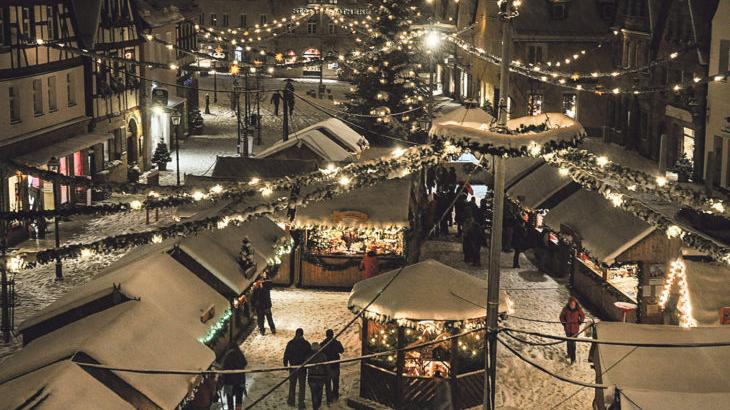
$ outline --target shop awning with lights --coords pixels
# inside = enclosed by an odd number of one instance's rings
[[[113,138],[113,134],[95,133],[89,133],[87,134],[77,135],[72,137],[43,147],[35,151],[22,155],[17,158],[18,161],[31,166],[39,167],[47,164],[52,157],[60,158],[82,150],[92,148],[94,145],[106,142],[108,139]]]
[[[551,209],[544,218],[544,224],[556,231],[561,231],[561,225],[566,225],[579,234],[582,241],[582,246],[588,250],[591,256],[604,263],[612,264],[618,256],[653,232],[655,228],[640,219],[621,209],[613,206],[607,199],[595,192],[583,190],[579,190]]]

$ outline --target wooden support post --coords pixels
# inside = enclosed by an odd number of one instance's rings
[[[368,342],[369,324],[367,318],[363,317],[362,319],[361,338],[361,355],[368,355],[368,348],[367,344]],[[366,370],[366,360],[361,360],[360,363],[361,372],[360,381],[360,397],[365,397],[365,381],[364,377]]]
[[[396,381],[395,392],[394,409],[399,410],[402,408],[401,404],[403,393],[403,377],[405,357],[405,351],[399,350],[396,356]],[[397,348],[399,349],[405,346],[405,334],[403,326],[399,326],[397,332]]]

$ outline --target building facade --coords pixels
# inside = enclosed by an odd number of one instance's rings
[[[728,72],[730,68],[730,2],[720,1],[712,22],[709,75],[716,76],[708,85],[707,110],[704,155],[705,159],[704,176],[709,179],[715,185],[726,189],[730,188],[730,85],[728,81]]]

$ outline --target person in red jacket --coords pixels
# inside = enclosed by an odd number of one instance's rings
[[[567,337],[577,337],[580,331],[580,327],[585,319],[585,314],[578,302],[576,298],[571,296],[566,305],[562,310],[560,316],[560,321],[564,328],[565,333]],[[571,361],[571,363],[574,363],[576,359],[576,345],[575,341],[567,341],[567,354]]]
[[[376,276],[379,272],[379,262],[376,251],[370,248],[364,256],[360,264],[360,269],[363,273],[364,280]]]

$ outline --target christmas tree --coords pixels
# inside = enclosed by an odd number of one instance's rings
[[[171,155],[165,143],[163,142],[159,142],[150,161],[158,166],[159,170],[164,171],[167,167],[167,163],[171,161],[172,159]]]
[[[426,131],[418,129],[416,118],[426,114],[423,110],[405,112],[425,105],[427,90],[418,75],[419,68],[424,66],[426,57],[422,51],[417,37],[413,36],[411,27],[421,15],[417,6],[421,2],[410,0],[382,0],[379,4],[373,5],[369,18],[365,24],[355,26],[355,32],[360,45],[348,60],[352,63],[345,65],[354,84],[348,96],[347,110],[358,124],[369,131],[366,136],[374,144],[394,143],[388,138],[378,138],[379,134],[396,138],[414,140]],[[368,117],[376,114],[376,118]],[[367,32],[358,28],[363,27]]]

